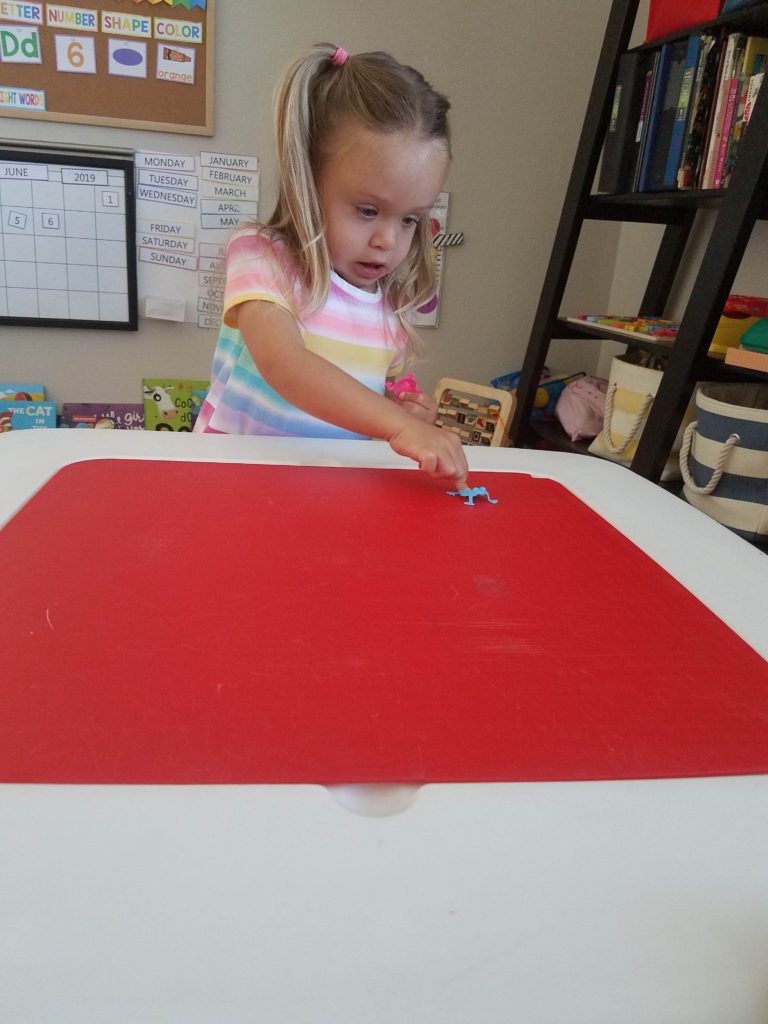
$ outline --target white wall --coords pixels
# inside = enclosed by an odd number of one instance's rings
[[[212,138],[1,118],[0,138],[194,153],[202,149],[257,154],[262,160],[262,213],[269,212],[274,195],[271,131],[271,91],[280,69],[301,47],[321,39],[340,43],[351,51],[385,49],[422,70],[452,100],[455,159],[448,184],[451,194],[450,228],[465,231],[466,243],[447,253],[441,327],[423,332],[430,356],[419,375],[428,388],[442,374],[482,382],[520,366],[554,234],[611,0],[537,0],[533,4],[502,0],[469,3],[465,0],[392,0],[385,4],[346,0],[219,0],[216,25],[215,134]],[[141,376],[208,376],[214,335],[192,326],[142,320],[138,333],[0,327],[0,379],[43,380],[54,401],[138,401]],[[585,230],[569,292],[580,309],[607,309],[619,227],[597,224]],[[590,367],[597,357],[596,346],[578,345],[557,356],[562,369]]]

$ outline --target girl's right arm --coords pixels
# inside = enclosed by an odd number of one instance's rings
[[[306,349],[293,315],[274,303],[263,301],[246,301],[236,308],[237,324],[244,341],[259,371],[269,385],[288,402],[313,416],[353,432],[386,440],[395,451],[416,461],[424,471],[434,478],[451,480],[459,488],[465,486],[468,469],[464,450],[455,435],[427,423],[365,386],[327,360]]]

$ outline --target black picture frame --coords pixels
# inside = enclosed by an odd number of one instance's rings
[[[0,148],[0,325],[138,331],[138,297],[135,236],[136,228],[135,173],[133,155],[14,146]],[[109,306],[108,291],[96,292],[98,310],[105,306],[105,316],[77,315],[80,310],[68,298],[66,315],[46,315],[40,312],[41,299],[38,272],[43,273],[46,262],[38,258],[38,239],[47,241],[42,221],[36,222],[37,215],[54,217],[60,211],[64,216],[63,236],[58,225],[51,227],[51,237],[63,238],[66,255],[63,264],[66,270],[68,295],[76,294],[69,284],[70,270],[78,264],[69,262],[70,242],[78,238],[67,234],[67,213],[85,213],[87,219],[88,210],[46,210],[46,204],[36,205],[34,193],[30,207],[4,202],[10,191],[4,184],[13,180],[22,181],[27,177],[33,181],[61,182],[62,190],[68,185],[93,185],[95,190],[106,183],[101,195],[102,208],[94,208],[94,233],[91,239],[97,243],[97,262],[92,264],[99,279],[98,242],[111,243],[110,252],[121,252],[124,239],[125,266],[110,264],[108,269],[121,278],[122,291],[115,292],[125,303],[112,302],[125,308],[117,316]],[[13,269],[23,263],[35,263],[36,312],[22,311],[8,302],[15,275]],[[119,215],[123,238],[98,237],[97,214]],[[11,238],[33,239],[34,257],[29,260],[26,246],[23,259],[12,259]],[[12,217],[21,219],[26,214],[32,223],[19,229]],[[122,192],[122,204],[118,193],[114,214],[106,204],[115,200],[114,189]],[[45,165],[47,178],[32,169],[39,165]],[[81,305],[93,306],[93,293],[84,291],[91,298]]]

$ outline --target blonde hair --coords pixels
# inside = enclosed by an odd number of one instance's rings
[[[265,226],[287,243],[301,273],[305,308],[314,309],[323,304],[329,290],[331,265],[324,234],[321,209],[315,182],[318,169],[327,157],[327,146],[341,126],[359,124],[375,132],[410,131],[425,141],[442,141],[450,157],[450,135],[447,115],[450,105],[446,97],[432,88],[419,72],[381,51],[348,56],[340,65],[332,63],[338,47],[320,42],[288,65],[277,85],[275,95],[275,126],[279,189],[275,211]],[[413,348],[419,344],[406,315],[433,296],[436,284],[429,218],[421,218],[405,261],[381,282],[385,302],[397,315]]]

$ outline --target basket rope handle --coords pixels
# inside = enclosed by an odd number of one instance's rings
[[[686,487],[694,493],[700,495],[708,495],[713,493],[719,483],[732,450],[740,441],[740,436],[736,433],[732,433],[722,445],[718,458],[708,483],[703,486],[697,485],[694,481],[689,469],[689,454],[693,438],[697,425],[697,421],[693,421],[686,427],[679,455],[679,465]]]
[[[614,397],[618,386],[615,382],[609,389],[606,397],[604,423],[602,433],[607,449],[614,454],[621,454],[632,444],[644,421],[647,412],[654,398],[653,394],[647,394],[628,434],[620,445],[616,445],[611,436],[611,426],[613,414]]]

